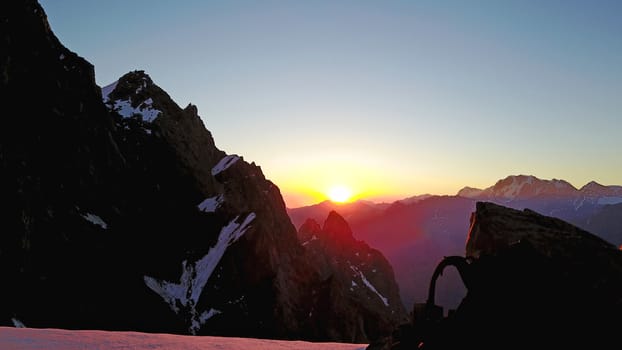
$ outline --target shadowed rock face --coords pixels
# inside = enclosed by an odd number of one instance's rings
[[[316,327],[321,332],[340,334],[348,334],[349,338],[340,339],[351,342],[373,342],[389,336],[398,325],[407,322],[408,318],[399,298],[399,292],[391,266],[380,252],[369,247],[365,242],[355,240],[348,224],[337,212],[331,210],[322,227],[313,219],[306,220],[299,230],[299,238],[305,250],[306,260],[310,262],[322,280],[324,287],[314,301],[314,312],[319,314]]]
[[[462,267],[468,279],[469,292],[454,314],[437,323],[415,324],[416,341],[422,341],[425,349],[447,349],[459,346],[469,348],[503,348],[564,347],[581,345],[596,348],[615,340],[616,331],[622,324],[622,253],[616,247],[593,235],[558,219],[543,216],[528,210],[520,211],[489,203],[479,202],[472,218],[466,252],[470,263]]]
[[[492,255],[521,241],[527,241],[541,254],[550,258],[576,258],[578,253],[604,251],[614,248],[613,245],[590,233],[560,219],[544,216],[528,209],[521,211],[515,210],[491,203],[477,202],[476,210],[471,219],[471,226],[466,246],[466,255],[472,257],[478,257],[483,254]]]
[[[81,328],[333,340],[351,340],[360,335],[342,327],[321,333],[323,322],[359,324],[360,314],[337,313],[327,309],[324,315],[312,312],[315,300],[328,282],[308,260],[288,216],[278,187],[265,178],[259,166],[219,150],[193,105],[182,109],[142,71],[132,71],[101,91],[94,81],[93,66],[61,45],[49,27],[43,10],[35,0],[8,0],[0,5],[0,80],[4,124],[0,130],[0,197],[4,203],[0,215],[0,274],[3,292],[0,301],[0,324],[11,325],[14,317],[30,327]],[[349,300],[349,308],[366,310],[366,299]],[[347,296],[350,286],[336,285],[329,293]],[[365,321],[383,323],[378,314],[367,313]]]
[[[140,175],[132,177],[149,181],[163,172],[159,165],[163,160],[153,160],[158,168],[149,170],[150,163],[145,164],[146,159],[157,158],[159,152],[153,149],[154,145],[161,144],[172,158],[166,168],[175,169],[178,179],[170,178],[170,186],[191,187],[194,195],[186,199],[179,199],[186,208],[183,213],[172,215],[170,211],[160,214],[171,217],[169,226],[185,227],[186,233],[168,237],[176,242],[162,247],[164,256],[177,256],[177,261],[169,263],[169,269],[180,268],[184,256],[190,256],[189,263],[207,253],[221,230],[237,217],[240,222],[252,214],[254,218],[245,233],[236,244],[230,246],[222,257],[217,270],[211,275],[202,299],[205,310],[226,308],[230,311],[215,314],[205,328],[205,332],[234,335],[241,332],[255,333],[259,336],[272,333],[276,336],[287,336],[291,334],[310,335],[305,331],[308,316],[304,312],[304,304],[311,290],[310,285],[315,282],[308,265],[300,259],[302,249],[297,240],[294,228],[289,221],[279,189],[265,178],[260,168],[236,155],[228,155],[216,148],[211,134],[204,126],[193,105],[182,109],[142,71],[134,71],[125,75],[112,85],[103,89],[107,94],[104,98],[120,129],[132,161],[127,163]],[[176,197],[176,193],[168,193],[161,198],[152,198],[166,182],[158,181],[145,190],[144,196],[152,201],[172,201],[169,196]],[[181,273],[167,275],[152,267],[150,276],[159,280],[176,281]],[[149,100],[149,108],[157,112],[157,118],[146,120],[143,105]],[[134,224],[139,225],[142,220],[161,220],[143,215]],[[196,247],[196,241],[207,235],[211,237]],[[195,222],[192,218],[196,213],[203,222]],[[141,204],[132,204],[128,209],[140,208]],[[174,254],[171,245],[181,250]],[[118,108],[128,103],[132,108]],[[213,227],[208,224],[215,220]]]

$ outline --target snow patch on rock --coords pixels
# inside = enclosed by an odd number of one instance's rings
[[[302,246],[305,246],[311,242],[311,241],[318,240],[318,237],[316,235],[312,235],[312,236],[309,240],[302,243]]]
[[[169,305],[174,312],[178,314],[183,310],[187,312],[191,322],[190,331],[192,334],[196,334],[202,324],[208,319],[217,313],[208,313],[209,317],[203,314],[199,315],[196,309],[197,304],[200,296],[211,275],[225,253],[227,248],[241,237],[248,229],[250,224],[257,216],[253,213],[249,213],[242,223],[238,223],[239,215],[221,229],[217,242],[208,252],[205,256],[193,263],[188,263],[187,259],[182,262],[182,272],[179,283],[174,283],[163,280],[158,280],[152,277],[144,276],[144,281],[147,286],[163,298]]]
[[[203,201],[197,205],[198,209],[203,212],[215,212],[217,208],[221,205],[224,199],[223,194],[208,198],[207,198]]]
[[[227,169],[237,161],[241,158],[240,157],[236,155],[228,155],[223,158],[212,168],[211,173],[214,176]]]
[[[193,334],[196,333],[205,322],[214,316],[222,313],[221,311],[216,309],[211,308],[208,310],[203,312],[198,318],[199,319],[194,319],[192,320],[192,324]]]
[[[103,230],[107,229],[108,225],[98,216],[94,214],[88,213],[84,214],[86,215],[82,215],[83,218],[88,221],[95,225],[100,226]]]
[[[124,118],[128,118],[132,117],[136,115],[140,117],[144,122],[151,122],[157,118],[161,112],[161,111],[153,108],[153,102],[152,98],[149,98],[135,108],[132,105],[131,97],[126,100],[116,100],[113,102],[108,102],[108,105],[111,105],[111,109],[116,112]]]
[[[365,286],[367,287],[375,294],[380,298],[384,305],[388,307],[389,306],[388,299],[378,292],[378,290],[369,282],[365,276],[362,271],[361,271],[356,267],[350,264],[350,268],[358,275]]]
[[[26,328],[26,327],[23,322],[16,318],[11,318],[12,324],[13,322],[14,327],[19,328]]]

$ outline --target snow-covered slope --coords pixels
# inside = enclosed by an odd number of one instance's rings
[[[300,341],[289,341],[262,339],[202,336],[185,336],[166,334],[156,334],[133,332],[116,332],[83,330],[81,331],[54,329],[9,328],[0,326],[0,349],[10,350],[14,349],[27,350],[41,349],[54,350],[111,349],[131,349],[140,350],[144,349],[155,350],[163,349],[170,350],[216,350],[244,350],[248,349],[263,350],[333,350],[357,350],[366,348],[366,344],[326,343],[315,343]]]
[[[163,112],[153,107],[153,98],[144,96],[145,95],[140,93],[149,85],[153,84],[148,76],[143,76],[141,84],[134,90],[134,97],[117,98],[113,99],[111,95],[114,94],[120,81],[118,80],[102,88],[102,95],[103,101],[109,109],[116,112],[124,118],[138,117],[145,122],[152,122]]]

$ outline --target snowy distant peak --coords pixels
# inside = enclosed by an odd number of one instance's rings
[[[531,198],[543,196],[556,197],[570,197],[578,195],[578,190],[567,181],[558,179],[544,180],[531,175],[512,175],[498,181],[494,186],[487,188],[477,195],[471,195],[471,198],[493,198],[510,200]]]
[[[467,187],[462,188],[457,194],[457,196],[462,197],[469,198],[473,198],[477,197],[481,195],[483,191],[484,190],[476,188],[465,186]]]
[[[495,185],[482,190],[470,187],[465,187],[458,192],[457,196],[476,199],[504,199],[508,200],[519,199],[524,199],[542,196],[557,197],[581,197],[585,196],[590,197],[622,197],[622,186],[605,186],[593,181],[591,181],[579,189],[576,188],[565,180],[559,179],[544,180],[530,175],[512,175],[498,181]]]
[[[154,103],[154,98],[159,101],[162,94],[167,96],[161,89],[156,86],[148,75],[143,71],[134,71],[126,74],[117,81],[102,88],[102,97],[103,101],[110,110],[116,112],[124,118],[137,117],[146,122],[153,122],[163,112],[159,107],[160,101]]]
[[[582,187],[580,189],[581,192],[596,192],[605,191],[607,190],[607,186],[602,185],[595,181],[590,181]]]
[[[622,196],[622,186],[606,186],[598,183],[594,181],[590,181],[590,182],[583,186],[579,191],[586,196],[595,197],[618,196]]]
[[[576,191],[577,189],[572,185],[566,181],[561,179],[552,179],[551,182],[556,186],[554,187],[559,188],[566,189]]]

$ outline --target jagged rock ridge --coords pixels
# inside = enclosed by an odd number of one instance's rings
[[[395,327],[403,323],[407,323],[408,318],[400,299],[398,287],[391,266],[380,252],[369,247],[365,242],[356,240],[347,222],[336,211],[330,211],[322,227],[313,219],[308,219],[298,230],[299,238],[305,248],[306,258],[320,275],[324,288],[316,295],[312,312],[320,314],[317,319],[320,323],[315,326],[319,329],[323,328],[329,332],[351,334],[353,342],[366,342],[388,336]],[[368,337],[371,329],[376,333],[372,337]]]
[[[142,71],[130,72],[101,91],[95,84],[92,65],[63,47],[51,31],[42,8],[33,0],[3,2],[0,23],[0,84],[4,105],[11,113],[0,131],[0,194],[8,205],[0,213],[0,272],[6,292],[0,300],[0,322],[9,326],[14,318],[31,327],[83,328],[268,337],[347,340],[354,336],[337,330],[329,334],[316,331],[317,319],[310,314],[313,299],[323,287],[319,272],[305,260],[306,249],[299,243],[278,188],[265,178],[260,168],[236,155],[227,155],[218,149],[193,105],[182,109]],[[372,325],[365,329],[365,337],[380,334]],[[324,320],[335,316],[332,310],[326,310]]]

